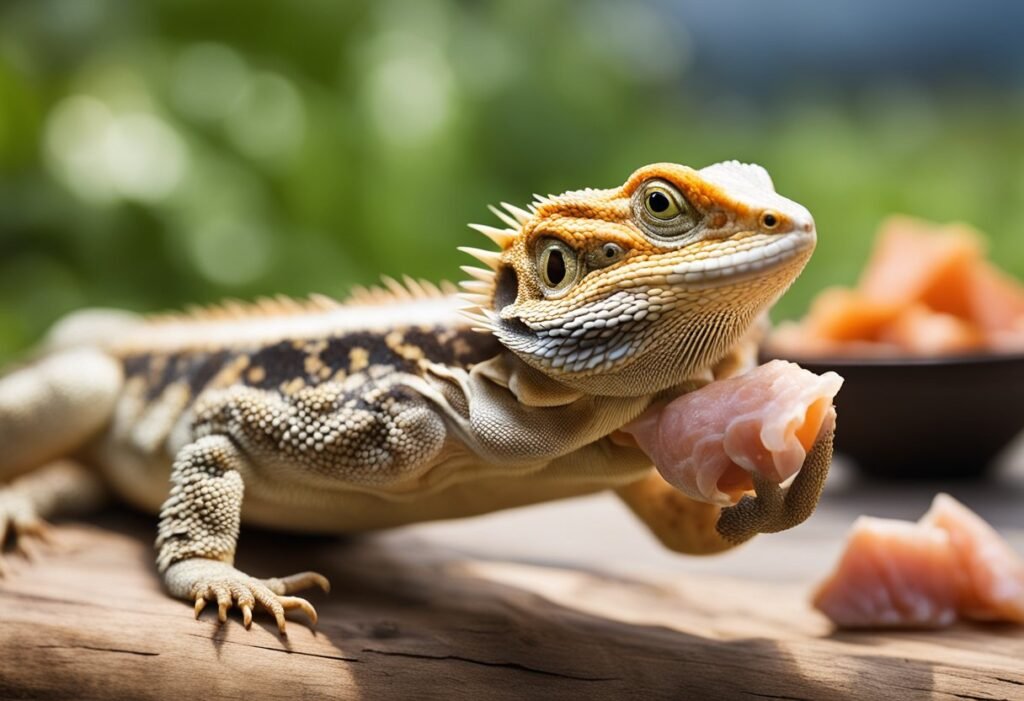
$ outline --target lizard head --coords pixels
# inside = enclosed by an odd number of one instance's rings
[[[620,187],[606,190],[586,189],[536,199],[527,210],[503,204],[508,213],[492,208],[508,228],[472,225],[499,245],[499,252],[465,248],[488,268],[464,267],[473,279],[462,283],[471,307],[465,311],[478,329],[494,334],[503,345],[529,365],[569,387],[592,394],[637,397],[670,388],[717,362],[796,278],[814,250],[816,235],[813,219],[804,207],[777,194],[768,173],[759,166],[727,161],[698,170],[668,162],[641,167]]]

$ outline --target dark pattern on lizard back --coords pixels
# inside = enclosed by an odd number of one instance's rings
[[[184,381],[193,395],[197,393],[211,381],[223,367],[226,360],[234,354],[228,351],[182,351],[164,355],[148,353],[129,356],[124,359],[123,364],[126,378],[141,377],[146,378],[144,398],[148,401],[158,398],[168,386]]]
[[[289,386],[314,386],[331,379],[338,379],[373,368],[385,368],[400,372],[419,374],[419,363],[421,359],[449,366],[467,368],[501,352],[501,346],[493,337],[464,328],[430,327],[412,327],[382,332],[364,331],[323,338],[280,340],[260,347],[218,350],[187,350],[164,354],[153,352],[132,354],[122,358],[126,379],[142,378],[144,382],[144,397],[147,402],[155,400],[171,385],[185,384],[193,397],[212,384],[219,386],[242,384],[260,389],[284,389]]]

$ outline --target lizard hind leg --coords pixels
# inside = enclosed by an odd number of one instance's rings
[[[661,475],[652,469],[642,480],[620,487],[616,491],[626,504],[664,546],[676,552],[694,555],[714,554],[729,549],[734,545],[716,531],[715,524],[721,514],[721,507],[693,500],[665,481]]]
[[[122,368],[117,361],[99,350],[88,348],[78,348],[57,353],[13,372],[0,380],[0,481],[7,480],[50,461],[67,455],[81,447],[108,423],[123,382]]]
[[[78,513],[98,507],[103,501],[105,494],[104,486],[96,474],[78,463],[70,460],[58,460],[14,480],[10,485],[0,487],[0,549],[9,537],[13,537],[16,549],[31,559],[35,551],[36,543],[53,543],[49,525],[45,519],[59,514]],[[10,571],[0,551],[0,579]]]

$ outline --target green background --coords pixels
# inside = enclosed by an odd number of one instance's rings
[[[342,295],[354,283],[371,283],[381,274],[457,279],[464,258],[454,247],[482,241],[465,223],[490,220],[487,202],[527,202],[533,193],[618,185],[639,164],[669,160],[696,166],[733,158],[761,163],[773,174],[778,191],[808,206],[817,220],[820,246],[807,271],[777,309],[777,316],[799,315],[816,289],[854,281],[878,224],[891,211],[972,223],[991,235],[992,256],[1003,268],[1024,275],[1024,99],[1015,91],[980,87],[968,77],[949,84],[871,84],[849,89],[826,82],[775,95],[707,85],[679,23],[665,21],[663,4],[526,0],[501,4],[431,0],[422,2],[220,1],[9,0],[0,7],[0,360],[10,360],[62,314],[83,306],[114,306],[146,311],[269,293]]]

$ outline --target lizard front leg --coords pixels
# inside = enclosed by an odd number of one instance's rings
[[[801,469],[787,490],[755,473],[752,474],[756,498],[745,496],[734,506],[724,509],[716,527],[719,534],[731,543],[739,544],[760,533],[774,533],[789,529],[803,522],[813,513],[822,493],[832,460],[834,433],[834,427],[818,438],[807,455]]]
[[[257,603],[273,613],[281,634],[285,633],[285,610],[301,609],[315,625],[317,617],[314,607],[306,600],[288,595],[316,584],[327,592],[329,584],[326,578],[314,572],[306,572],[283,578],[257,579],[234,568],[233,564],[239,529],[244,488],[242,475],[246,468],[246,459],[229,437],[211,434],[183,447],[178,454],[172,469],[172,491],[162,508],[156,545],[159,551],[157,564],[170,595],[193,601],[197,618],[209,600],[217,602],[219,621],[225,622],[228,609],[235,604],[241,609],[246,629],[251,625],[252,612]]]
[[[744,496],[738,504],[726,508],[692,499],[664,480],[658,472],[652,470],[644,479],[617,489],[617,493],[663,544],[671,550],[687,554],[711,554],[727,550],[746,541],[760,533],[774,533],[799,525],[813,513],[822,492],[831,463],[834,431],[830,430],[813,445],[800,471],[787,490],[753,473],[756,497]]]

